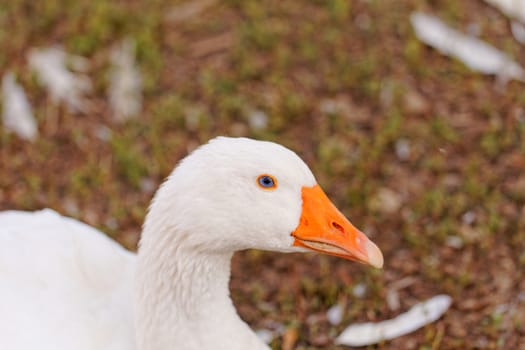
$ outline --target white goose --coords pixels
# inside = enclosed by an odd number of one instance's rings
[[[48,209],[33,213],[13,211],[0,213],[0,349],[107,350],[204,350],[269,349],[239,317],[229,296],[230,260],[235,251],[251,248],[285,252],[313,250],[381,267],[384,262],[380,250],[349,222],[332,204],[317,184],[310,170],[295,153],[277,144],[241,138],[220,137],[199,148],[181,162],[156,193],[144,224],[138,255],[129,252],[93,228]]]

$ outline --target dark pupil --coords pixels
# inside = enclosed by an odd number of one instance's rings
[[[269,187],[273,185],[273,180],[269,177],[267,176],[265,176],[261,178],[261,184],[266,187]]]

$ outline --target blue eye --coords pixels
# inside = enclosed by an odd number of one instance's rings
[[[258,177],[257,180],[259,186],[264,189],[275,189],[277,186],[277,182],[271,175],[267,175],[263,174]]]

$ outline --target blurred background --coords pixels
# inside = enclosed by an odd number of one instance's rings
[[[520,65],[525,65],[525,47],[512,34],[513,27],[504,13],[480,0],[451,1],[307,0],[296,1],[218,0],[172,1],[108,1],[98,0],[56,1],[6,0],[0,2],[0,71],[3,95],[4,126],[0,127],[0,209],[34,210],[49,207],[101,229],[130,249],[135,249],[148,203],[158,185],[186,153],[216,135],[242,136],[275,141],[293,149],[309,164],[322,187],[347,216],[379,245],[385,256],[385,268],[380,271],[327,256],[275,254],[250,250],[236,255],[233,265],[232,294],[240,315],[254,328],[275,330],[274,349],[342,349],[332,341],[352,321],[378,321],[394,317],[417,302],[441,293],[452,295],[453,305],[442,319],[414,333],[368,349],[525,349],[525,96],[524,83],[474,71],[461,61],[441,54],[418,39],[409,19],[413,10],[435,15],[454,29],[482,39],[502,51]],[[10,128],[9,110],[35,118],[18,134]],[[341,322],[329,322],[326,311],[335,305],[343,311]],[[18,104],[9,102],[8,96],[17,96]]]

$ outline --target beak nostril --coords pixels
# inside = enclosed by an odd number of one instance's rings
[[[338,222],[332,221],[331,223],[332,227],[339,231],[343,234],[345,233],[345,232],[342,226],[337,223]]]

